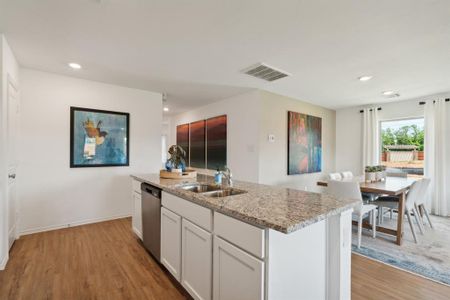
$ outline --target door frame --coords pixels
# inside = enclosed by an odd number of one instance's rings
[[[6,90],[4,94],[6,97],[1,99],[0,108],[0,115],[4,121],[0,122],[0,141],[2,145],[0,151],[0,175],[2,179],[0,182],[4,182],[4,184],[0,186],[0,196],[4,196],[0,204],[4,209],[5,217],[3,221],[3,238],[0,242],[3,249],[1,249],[0,254],[3,253],[5,257],[0,257],[0,271],[5,268],[9,258],[9,216],[8,193],[9,180],[8,175],[9,170],[6,145],[7,133],[8,127],[7,129],[8,100],[10,89],[13,88],[19,101],[20,101],[20,97],[18,85],[12,76],[8,72],[6,75]],[[16,229],[16,239],[17,237],[17,227]]]

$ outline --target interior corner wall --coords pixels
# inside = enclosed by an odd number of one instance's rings
[[[20,228],[22,233],[27,233],[81,224],[130,215],[132,208],[130,192],[131,181],[129,177],[131,173],[157,173],[161,163],[162,94],[85,80],[27,69],[21,69],[21,105],[20,120],[21,130],[19,148],[19,169],[18,174],[20,210]],[[130,113],[130,165],[126,167],[110,167],[70,168],[70,106],[125,112]]]
[[[176,144],[176,129],[177,125],[184,124],[225,114],[227,115],[227,163],[233,172],[234,179],[254,182],[258,182],[258,140],[260,109],[260,92],[256,90],[225,99],[190,111],[170,117],[170,127],[171,133],[170,144]]]
[[[19,65],[5,37],[0,33],[0,77],[1,81],[0,86],[0,270],[3,269],[8,258],[8,241],[7,208],[7,189],[6,185],[8,178],[6,151],[7,109],[7,90],[8,80],[11,80],[17,86],[19,82]]]
[[[322,179],[324,175],[335,169],[335,111],[330,109],[304,102],[299,100],[276,94],[270,92],[262,91],[262,113],[260,133],[259,156],[259,173],[260,183],[266,184],[277,185],[311,191],[322,191],[316,184],[318,179]],[[297,175],[287,175],[288,155],[288,136],[287,123],[288,111],[298,112],[322,118],[322,172]],[[271,143],[268,139],[269,134],[275,135],[275,141]]]

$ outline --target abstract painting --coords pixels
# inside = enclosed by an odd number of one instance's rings
[[[198,168],[206,168],[206,143],[205,120],[201,120],[196,122],[190,123],[190,166]]]
[[[189,165],[189,159],[190,155],[189,151],[190,147],[189,142],[189,136],[190,132],[189,129],[189,124],[184,124],[176,126],[176,144],[181,147],[186,151],[186,165],[190,166]]]
[[[227,115],[222,115],[224,116],[220,116],[207,119],[206,123],[207,131],[207,143],[206,141],[207,149],[207,169],[213,169],[211,170],[222,169],[227,165]]]
[[[322,156],[322,146],[321,142],[322,124],[321,118],[295,112],[288,111],[288,175],[321,172]]]
[[[70,107],[70,168],[85,167],[127,166],[129,165],[129,114],[127,113],[74,107]]]

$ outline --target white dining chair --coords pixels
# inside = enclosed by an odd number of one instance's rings
[[[342,178],[347,179],[353,178],[354,177],[352,172],[350,171],[345,171],[341,173],[342,177]]]
[[[415,203],[417,212],[419,213],[422,211],[425,216],[426,217],[431,228],[433,228],[433,226],[429,216],[429,214],[426,208],[426,204],[428,188],[431,182],[431,179],[427,178],[423,178],[421,181],[421,189],[420,196],[417,198]],[[420,214],[419,216],[422,220],[422,224],[425,224],[423,218],[424,217]]]
[[[422,186],[423,182],[421,180],[413,183],[409,191],[406,196],[405,207],[405,213],[407,217],[412,233],[415,243],[418,243],[417,235],[412,222],[412,215],[414,215],[420,231],[423,235],[423,225],[420,221],[418,212],[416,209],[416,201],[419,201],[419,198],[421,198],[422,190]],[[379,212],[382,211],[382,207],[387,207],[391,209],[398,209],[399,199],[394,197],[386,198],[380,197],[379,199],[373,202],[373,204],[379,206]],[[382,218],[382,215],[378,217]]]
[[[357,199],[359,202],[354,209],[353,215],[358,218],[358,241],[357,246],[359,249],[361,245],[362,225],[363,218],[368,212],[370,217],[372,225],[372,237],[375,238],[376,236],[376,210],[377,206],[370,204],[363,204],[363,201],[360,189],[359,183],[352,181],[335,181],[333,180],[328,183],[328,193],[337,197],[344,198]]]
[[[330,173],[329,175],[329,179],[332,180],[342,180],[342,175],[339,173]]]

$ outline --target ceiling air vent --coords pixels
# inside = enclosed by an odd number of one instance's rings
[[[268,81],[274,81],[292,75],[288,73],[278,69],[274,68],[263,63],[259,63],[257,64],[252,66],[248,68],[243,70],[243,73],[247,74],[254,77]]]

